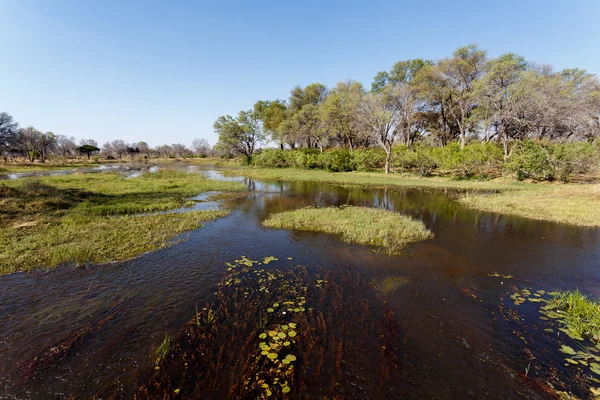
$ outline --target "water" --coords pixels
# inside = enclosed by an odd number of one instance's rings
[[[395,310],[403,337],[403,381],[398,383],[405,398],[549,398],[547,394],[520,378],[531,361],[524,349],[531,348],[541,355],[531,365],[531,376],[541,376],[541,369],[551,365],[561,370],[561,357],[547,338],[525,344],[514,332],[521,324],[538,323],[533,305],[517,307],[505,301],[513,286],[548,290],[576,288],[600,296],[600,231],[465,210],[445,191],[410,189],[360,189],[305,182],[262,182],[233,177],[246,183],[253,192],[246,197],[224,203],[233,213],[182,236],[187,240],[169,248],[125,262],[78,269],[73,267],[0,276],[0,398],[32,399],[101,396],[129,397],[152,370],[153,351],[167,334],[173,334],[193,315],[196,305],[209,301],[215,286],[225,272],[224,263],[245,255],[253,260],[272,255],[285,259],[292,256],[294,264],[338,266],[352,266],[376,281],[392,276],[402,278],[404,284],[383,296]],[[413,245],[401,256],[385,256],[362,246],[344,244],[334,236],[318,233],[265,229],[259,222],[271,213],[310,205],[323,206],[343,204],[382,207],[420,218],[436,235],[432,240]],[[34,357],[51,354],[65,342],[72,346],[65,356],[32,372]],[[514,322],[501,318],[499,310],[511,307],[522,312]],[[487,276],[494,272],[516,276],[510,280]],[[219,171],[207,171],[209,177],[220,178]],[[281,261],[283,267],[293,262]]]

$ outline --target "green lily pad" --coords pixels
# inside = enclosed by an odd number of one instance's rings
[[[290,331],[288,334],[288,336],[293,338],[294,337],[298,334],[294,331]]]
[[[573,355],[577,354],[576,353],[576,351],[570,347],[563,344],[560,350],[560,351],[566,354]]]
[[[277,356],[278,358],[277,353],[268,353],[267,356],[269,359],[273,360],[277,358]]]

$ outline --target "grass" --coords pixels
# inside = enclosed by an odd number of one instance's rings
[[[316,231],[339,235],[345,242],[376,246],[388,254],[397,254],[410,243],[431,238],[433,234],[424,225],[421,221],[386,210],[362,207],[333,207],[329,208],[307,208],[270,215],[262,225],[272,228]]]
[[[600,227],[600,185],[541,185],[537,187],[530,187],[525,190],[513,191],[503,191],[499,193],[469,193],[460,197],[459,201],[468,207],[484,211],[514,215],[531,219],[551,221],[586,227]]]
[[[517,182],[502,178],[485,181],[461,180],[438,177],[419,177],[403,175],[387,175],[379,173],[332,173],[320,170],[249,168],[231,168],[223,172],[231,175],[240,174],[257,179],[270,180],[303,181],[323,182],[333,184],[372,187],[406,187],[461,190],[468,192],[458,196],[458,201],[467,207],[483,211],[513,215],[531,219],[557,222],[586,227],[600,227],[600,184],[562,184]]]
[[[169,246],[178,234],[201,226],[202,222],[221,217],[228,213],[221,211],[199,211],[180,213],[136,216],[140,213],[169,210],[184,206],[186,198],[208,191],[242,191],[246,188],[240,183],[209,180],[198,174],[188,174],[169,171],[162,171],[154,174],[145,174],[137,178],[126,179],[116,174],[105,174],[73,175],[0,182],[0,225],[4,227],[0,232],[0,274],[52,267],[65,263],[95,263],[125,260],[153,250]]]
[[[580,338],[588,338],[597,343],[600,341],[600,303],[596,300],[589,297],[577,290],[572,291],[555,292],[553,299],[549,301],[545,309],[554,311],[560,313],[560,317],[561,321],[572,336]]]

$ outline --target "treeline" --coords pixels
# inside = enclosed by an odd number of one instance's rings
[[[195,139],[190,147],[177,143],[170,145],[162,145],[152,148],[146,142],[128,143],[122,140],[116,140],[108,142],[101,146],[93,139],[84,139],[77,141],[76,137],[70,137],[63,135],[58,135],[52,132],[42,132],[31,126],[24,128],[20,128],[11,115],[5,112],[0,112],[0,153],[5,161],[26,159],[31,162],[39,161],[43,163],[50,157],[57,157],[69,159],[73,159],[81,157],[89,159],[93,156],[109,160],[128,158],[151,158],[155,157],[174,158],[222,156],[228,157],[232,155],[218,148],[213,148],[206,139]]]
[[[428,158],[423,152],[435,153],[434,149],[451,146],[460,153],[465,151],[469,143],[490,143],[494,149],[499,148],[502,164],[518,157],[516,153],[523,150],[525,141],[544,153],[556,143],[585,142],[590,143],[600,138],[600,83],[596,76],[578,68],[554,71],[550,66],[533,64],[512,52],[489,60],[486,52],[474,44],[456,49],[451,57],[436,61],[416,59],[397,62],[390,70],[377,73],[368,91],[361,83],[352,80],[341,82],[331,89],[319,83],[293,88],[288,100],[258,101],[251,110],[241,112],[235,117],[227,115],[218,118],[213,127],[219,136],[218,147],[244,156],[249,164],[263,145],[270,141],[276,142],[280,150],[315,149],[324,154],[322,165],[326,164],[331,149],[340,148],[354,154],[358,149],[379,148],[384,155],[382,167],[386,173],[392,169],[393,155],[398,144],[407,154],[416,153],[415,157]],[[545,158],[551,163],[552,155]]]

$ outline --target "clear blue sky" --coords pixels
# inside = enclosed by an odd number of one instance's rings
[[[542,1],[535,0],[473,1],[307,1],[245,2],[64,0],[0,0],[0,111],[10,112],[22,126],[32,125],[41,130],[83,138],[94,138],[100,143],[120,138],[130,142],[145,140],[151,145],[179,142],[189,145],[193,138],[206,137],[212,144],[217,140],[211,126],[218,116],[251,108],[256,100],[286,99],[292,86],[320,82],[330,86],[344,79],[356,79],[368,86],[377,71],[389,69],[397,61],[412,58],[436,59],[450,55],[456,47],[477,42],[493,57],[509,51],[518,53],[535,62],[551,64],[557,69],[577,67],[600,74],[600,0]]]

